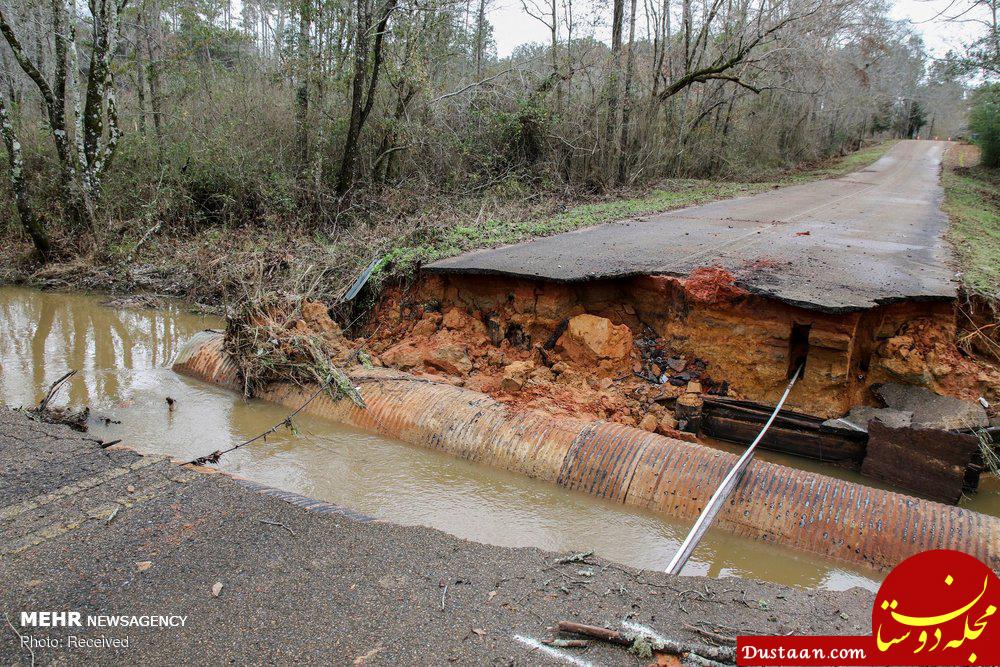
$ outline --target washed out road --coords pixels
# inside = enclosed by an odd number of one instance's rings
[[[872,594],[857,588],[845,592],[809,591],[747,580],[676,577],[619,566],[599,558],[559,564],[556,555],[535,549],[510,549],[465,541],[432,529],[377,522],[321,503],[120,449],[106,449],[67,428],[36,423],[0,405],[0,664],[178,664],[509,665],[567,664],[515,640],[515,635],[542,639],[559,619],[621,628],[622,619],[640,623],[682,641],[705,643],[693,623],[721,634],[860,634],[869,632]],[[35,627],[21,624],[21,611],[79,612],[82,616],[184,616],[183,627]],[[637,665],[636,659],[621,648],[598,644],[575,654],[593,665]],[[106,644],[87,647],[68,646],[71,637]],[[23,636],[45,644],[23,647]],[[128,639],[128,646],[107,646]]]
[[[901,141],[873,165],[843,177],[780,188],[770,192],[611,223],[495,249],[472,252],[430,264],[427,270],[442,273],[490,274],[568,282],[652,274],[685,276],[698,267],[721,266],[730,271],[744,289],[795,305],[827,312],[850,312],[897,301],[955,298],[956,290],[949,248],[944,238],[948,220],[940,208],[943,193],[939,180],[940,161],[947,142]]]

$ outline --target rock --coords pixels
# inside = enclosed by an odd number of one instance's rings
[[[529,361],[515,361],[504,368],[503,375],[501,382],[501,389],[507,392],[514,393],[520,391],[523,387],[531,373],[535,370],[535,366]]]
[[[492,366],[498,366],[505,365],[507,361],[506,355],[502,350],[492,347],[487,350],[486,355],[487,363]]]
[[[946,363],[936,363],[931,368],[931,373],[937,378],[941,378],[953,373],[954,367]]]
[[[685,357],[681,356],[679,357],[672,357],[666,360],[666,364],[674,371],[678,373],[684,371],[687,364]]]
[[[555,380],[555,376],[551,369],[545,366],[539,366],[533,371],[529,377],[529,380],[535,383],[547,383]]]
[[[702,386],[700,382],[696,380],[692,380],[687,383],[686,392],[689,393],[698,394],[702,393]]]
[[[464,375],[472,369],[472,363],[464,347],[457,344],[445,344],[433,348],[424,360],[424,365],[451,375]]]
[[[385,351],[381,356],[382,361],[387,365],[402,370],[409,370],[423,365],[423,355],[412,342],[403,342]]]
[[[458,308],[452,308],[444,316],[442,323],[445,328],[458,331],[466,331],[481,336],[487,336],[488,332],[486,325],[482,323],[479,319],[472,316]]]
[[[668,384],[666,385],[662,385],[657,393],[652,396],[652,400],[659,403],[666,403],[675,399],[683,393],[681,389]]]
[[[585,379],[583,375],[571,367],[567,367],[560,373],[559,373],[557,378],[559,383],[564,384],[578,386],[583,386],[588,384],[587,379]],[[553,367],[554,371],[559,364]]]
[[[437,324],[435,320],[431,318],[426,318],[419,321],[413,328],[410,335],[417,336],[428,337],[437,332]]]
[[[638,428],[651,432],[655,432],[658,425],[658,421],[655,415],[651,413],[647,413],[639,423]]]
[[[887,407],[900,411],[912,413],[912,424],[913,428],[952,430],[967,428],[985,428],[989,422],[986,412],[978,402],[965,401],[948,396],[940,396],[923,387],[890,383],[877,388],[875,392],[885,403]]]
[[[657,426],[657,431],[664,434],[671,434],[677,430],[678,421],[671,414],[667,413],[660,420]]]
[[[624,325],[614,325],[609,319],[587,314],[583,314],[573,317],[568,321],[566,330],[557,341],[557,347],[571,359],[579,363],[593,363],[600,360],[621,360],[630,356],[633,346],[633,338],[630,329]]]
[[[913,413],[889,408],[876,408],[868,406],[856,406],[844,417],[828,420],[822,424],[823,427],[838,430],[858,430],[867,432],[869,422],[873,419],[877,419],[884,424],[892,428],[902,428],[911,426]]]

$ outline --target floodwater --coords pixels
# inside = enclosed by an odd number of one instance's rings
[[[217,466],[243,477],[403,524],[430,526],[465,539],[505,546],[531,546],[554,551],[592,551],[620,563],[651,569],[664,569],[690,526],[642,510],[615,504],[549,484],[307,416],[295,418],[296,434],[286,429],[224,457]],[[0,287],[0,400],[11,406],[34,405],[53,381],[71,368],[79,371],[55,403],[92,407],[90,433],[105,440],[121,439],[136,450],[188,460],[245,440],[283,420],[289,410],[260,401],[244,401],[232,392],[177,375],[168,368],[172,358],[192,333],[221,325],[217,318],[193,315],[172,304],[158,310],[115,309],[100,305],[105,297]],[[838,589],[860,586],[875,590],[880,577],[873,572],[711,531],[686,567],[685,574],[751,577],[800,587]],[[966,504],[978,510],[1000,515],[1000,484],[984,479],[984,490]],[[853,473],[763,452],[761,457],[859,480]],[[165,398],[175,399],[175,411],[169,411]],[[121,423],[104,423],[104,417]]]

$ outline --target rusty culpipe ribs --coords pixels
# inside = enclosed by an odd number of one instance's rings
[[[306,412],[474,461],[521,473],[618,502],[646,508],[683,520],[694,520],[737,459],[731,454],[613,423],[551,417],[530,411],[512,409],[480,393],[383,368],[351,374],[369,407],[360,410],[350,400],[334,401],[324,394],[307,406]],[[766,462],[755,460],[715,521],[719,527],[746,538],[885,569],[918,552],[941,547],[966,552],[1000,571],[1000,518]],[[192,377],[235,388],[237,384],[235,366],[222,351],[222,335],[204,331],[188,343],[173,365],[174,370]],[[310,392],[285,383],[270,388],[261,398],[298,408]]]

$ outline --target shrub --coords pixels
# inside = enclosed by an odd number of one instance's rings
[[[1000,167],[1000,83],[994,83],[983,86],[976,91],[969,121],[969,127],[975,142],[981,147],[981,165],[990,168]]]

